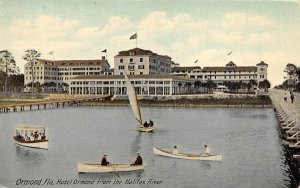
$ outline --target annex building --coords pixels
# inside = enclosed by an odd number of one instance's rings
[[[41,85],[47,83],[54,83],[57,88],[64,83],[69,86],[70,82],[70,79],[79,76],[96,75],[100,75],[109,74],[110,70],[110,65],[103,55],[102,59],[94,60],[59,60],[51,61],[53,60],[38,59],[32,66],[30,63],[26,63],[24,69],[24,84],[27,90],[29,90],[28,84],[33,82]]]
[[[147,74],[143,75],[128,75],[128,76],[135,88],[137,95],[145,95],[160,96],[181,94],[185,94],[189,92],[184,86],[191,85],[193,84],[195,80],[191,78],[180,77],[174,76],[170,74]],[[104,95],[108,94],[123,95],[127,95],[126,83],[124,75],[97,75],[92,76],[79,76],[71,79],[69,89],[69,94],[76,95]]]
[[[203,82],[207,82],[207,80],[211,80],[219,86],[223,86],[225,82],[229,81],[232,82],[239,82],[241,81],[246,83],[252,80],[259,82],[267,79],[267,71],[268,65],[262,61],[254,66],[238,66],[233,62],[231,61],[224,66],[216,67],[204,67],[202,68],[198,66],[186,67],[179,67],[177,66],[172,68],[172,75],[187,77],[202,81]]]

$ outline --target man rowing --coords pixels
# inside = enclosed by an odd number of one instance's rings
[[[107,156],[108,155],[103,155],[103,157],[101,161],[101,165],[103,166],[107,166],[109,163],[106,158]]]
[[[143,161],[142,158],[139,153],[137,153],[137,157],[134,163],[130,164],[133,165],[143,165]]]

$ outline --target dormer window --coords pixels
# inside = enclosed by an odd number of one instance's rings
[[[134,56],[135,55],[134,51],[130,51],[129,54],[129,55]]]

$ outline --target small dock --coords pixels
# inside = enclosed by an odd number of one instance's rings
[[[300,111],[300,93],[293,93],[296,99],[292,102],[290,98],[290,92],[282,90],[272,90],[270,95],[274,108],[275,113],[278,120],[279,129],[279,133],[282,140],[282,144],[285,148],[289,156],[287,160],[289,164],[291,173],[293,174],[295,182],[299,182],[300,178],[300,115],[299,117]],[[286,95],[286,101],[284,98]]]
[[[52,109],[62,107],[62,108],[76,105],[77,106],[81,105],[80,104],[80,103],[87,102],[104,100],[109,99],[113,96],[111,95],[102,95],[96,96],[92,95],[94,96],[86,96],[74,97],[66,99],[56,99],[46,100],[34,102],[23,102],[12,104],[0,104],[0,113],[18,112],[35,110],[48,109]]]

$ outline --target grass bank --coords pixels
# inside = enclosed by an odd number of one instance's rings
[[[246,96],[248,97],[237,98],[233,97],[229,98],[216,98],[212,97],[208,98],[183,98],[174,100],[174,99],[155,100],[153,99],[143,99],[139,100],[140,105],[144,107],[221,107],[232,108],[230,107],[237,108],[268,108],[273,107],[269,96],[264,96],[252,97]],[[129,102],[125,99],[118,99],[113,101],[107,100],[100,101],[94,102],[88,102],[82,103],[79,105],[86,106],[129,106]]]

